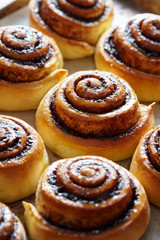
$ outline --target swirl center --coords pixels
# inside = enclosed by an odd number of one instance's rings
[[[98,170],[97,166],[96,168],[93,166],[85,166],[87,167],[82,167],[80,172],[81,172],[82,175],[88,177],[93,177],[97,172]]]
[[[26,32],[22,30],[20,31],[14,33],[14,34],[16,38],[23,39],[26,37]]]
[[[10,59],[14,59],[18,61],[25,62],[36,61],[40,59],[41,58],[42,58],[44,62],[46,57],[50,57],[49,52],[51,48],[50,45],[49,41],[43,36],[41,32],[39,32],[32,28],[24,26],[19,26],[15,27],[8,27],[3,29],[0,33],[0,39],[1,37],[0,44],[0,53],[6,57]]]
[[[103,17],[106,15],[105,20],[107,17],[107,5],[108,5],[106,0],[93,0],[89,1],[83,0],[82,1],[76,0],[42,0],[40,5],[39,12],[40,16],[43,20],[53,31],[62,36],[69,39],[73,39],[79,41],[83,41],[93,45],[95,45],[99,37],[104,30],[104,27],[100,28],[100,30],[94,32],[94,28],[92,26],[94,21],[96,22],[96,26],[99,24],[103,24],[97,20],[102,19],[102,23],[104,21]],[[89,35],[93,32],[92,36]],[[63,24],[63,28],[61,27]],[[87,34],[85,33],[87,30]]]
[[[103,82],[98,79],[94,78],[88,78],[83,80],[82,80],[78,82],[76,86],[76,90],[77,94],[81,97],[89,100],[94,99],[102,99],[111,94],[111,93],[114,89],[110,81],[109,87],[103,86]]]
[[[36,197],[36,206],[39,212],[44,216],[48,218],[49,217],[50,222],[56,224],[56,226],[64,226],[71,230],[81,230],[79,231],[87,230],[87,234],[91,230],[93,230],[107,226],[108,227],[114,222],[123,216],[125,212],[128,212],[133,195],[131,177],[125,170],[111,161],[101,157],[91,156],[81,156],[70,159],[68,158],[52,164],[44,174],[41,179],[38,191]]]
[[[101,166],[97,165],[93,165],[93,163],[86,163],[88,164],[83,166],[83,162],[81,161],[79,161],[73,164],[72,165],[69,172],[70,176],[70,177],[72,180],[74,182],[79,185],[86,187],[94,187],[99,185],[103,183],[106,179],[107,174],[105,169]]]
[[[21,50],[28,47],[36,44],[37,43],[37,39],[36,32],[32,31],[29,28],[25,27],[25,30],[23,27],[19,27],[15,28],[10,27],[5,29],[2,34],[2,42],[8,47],[12,49],[19,50]]]
[[[73,193],[77,196],[88,197],[86,198],[92,199],[101,196],[104,192],[109,191],[115,187],[117,183],[118,179],[118,175],[115,169],[111,166],[102,161],[98,162],[96,158],[92,160],[88,157],[89,158],[85,161],[84,162],[82,158],[68,160],[66,164],[61,165],[57,172],[57,178],[58,184],[62,186],[63,188],[64,189],[73,194]]]

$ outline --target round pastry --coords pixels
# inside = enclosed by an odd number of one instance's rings
[[[41,31],[51,37],[55,39],[64,57],[70,59],[77,58],[81,58],[93,54],[94,50],[94,46],[97,42],[100,36],[110,27],[113,17],[113,7],[112,0],[84,0],[80,1],[74,0],[31,0],[29,5],[30,19],[30,25]]]
[[[132,173],[136,176],[143,185],[145,189],[149,199],[149,201],[159,207],[160,207],[160,162],[159,158],[160,152],[159,153],[160,145],[160,125],[155,128],[151,130],[144,135],[139,143],[135,153],[133,157],[130,169]]]
[[[36,116],[36,121],[37,129],[47,145],[51,150],[63,158],[68,157],[73,157],[81,155],[88,155],[90,154],[103,156],[116,161],[131,157],[139,141],[140,137],[154,125],[153,108],[154,104],[149,106],[139,105],[137,98],[134,92],[127,82],[110,73],[96,71],[81,71],[69,76],[68,78],[58,85],[52,88],[46,95],[39,105]]]
[[[19,119],[7,116],[0,115],[0,201],[5,202],[12,202],[26,197],[34,193],[36,189],[39,179],[42,173],[48,164],[48,158],[43,141],[37,132],[33,128],[23,121]]]
[[[139,14],[134,17],[123,27],[119,27],[114,30],[109,34],[105,33],[100,40],[97,46],[95,57],[96,66],[100,70],[105,70],[110,71],[116,74],[126,80],[133,88],[137,94],[139,101],[160,101],[160,67],[159,69],[160,61],[160,16],[152,14]]]
[[[36,207],[28,203],[24,203],[25,211],[25,218],[31,239],[38,240],[44,239],[49,240],[53,239],[60,240],[64,239],[75,240],[121,240],[123,239],[138,240],[145,230],[148,223],[150,214],[148,201],[144,189],[137,179],[125,169],[111,161],[101,157],[91,156],[83,156],[70,159],[66,159],[55,162],[46,169],[39,183],[36,195]]]
[[[26,235],[22,224],[18,218],[18,217],[15,216],[9,208],[9,207],[2,203],[0,203],[0,238],[2,240],[8,240],[12,239],[17,240],[27,240]]]
[[[25,110],[36,109],[40,101],[47,91],[66,76],[67,71],[62,69],[57,69],[62,67],[63,63],[62,57],[57,45],[54,41],[36,30],[32,28],[25,26],[8,26],[6,27],[1,27],[0,30],[0,98],[0,110],[10,111],[15,110]]]

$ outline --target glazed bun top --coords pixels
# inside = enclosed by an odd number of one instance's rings
[[[124,27],[119,27],[113,31],[111,35],[106,38],[104,49],[120,61],[126,64],[127,66],[138,70],[144,72],[157,75],[160,75],[160,71],[159,67],[160,61],[160,16],[153,14],[146,13],[144,14],[139,14],[135,16],[130,20],[127,23]]]

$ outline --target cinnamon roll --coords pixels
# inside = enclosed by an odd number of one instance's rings
[[[64,57],[70,59],[77,58],[81,58],[93,54],[95,46],[99,38],[110,26],[112,21],[113,15],[113,7],[112,0],[84,0],[80,1],[76,0],[31,0],[29,5],[30,21],[30,25],[46,34],[55,39]]]
[[[36,189],[39,179],[42,173],[48,164],[48,158],[43,141],[37,132],[33,128],[23,121],[19,119],[7,116],[0,115],[0,201],[5,202],[12,202],[26,197],[34,193]]]
[[[26,235],[22,224],[18,218],[18,217],[15,216],[9,208],[9,207],[2,203],[0,203],[0,239],[3,240],[8,240],[12,239],[17,240],[27,240]]]
[[[160,125],[155,128],[151,130],[144,135],[139,143],[135,153],[133,157],[130,170],[140,181],[143,185],[145,189],[149,199],[149,201],[159,207],[160,207],[160,163],[159,158],[160,140],[159,142],[160,136]]]
[[[137,94],[140,101],[160,101],[160,94],[159,96],[160,89],[160,71],[159,67],[160,63],[160,15],[150,14],[146,14],[139,14],[134,17],[123,27],[119,27],[113,30],[110,34],[106,33],[100,40],[97,46],[95,57],[96,66],[100,70],[104,70],[111,71],[124,79],[129,82]]]
[[[25,218],[31,239],[38,240],[44,239],[48,240],[52,239],[63,240],[61,239],[77,240],[75,239],[83,240],[88,239],[103,240],[121,240],[123,239],[138,240],[145,230],[149,220],[149,207],[147,198],[143,188],[136,178],[123,168],[113,162],[101,157],[91,156],[83,156],[70,159],[66,159],[55,162],[47,168],[40,181],[38,187],[36,194],[36,199],[35,208],[32,204],[24,203],[25,211]]]
[[[74,157],[80,155],[88,155],[90,154],[103,156],[116,161],[131,157],[136,147],[141,136],[154,125],[153,108],[154,104],[149,106],[139,105],[137,98],[133,90],[125,81],[110,73],[97,71],[81,71],[69,76],[68,78],[58,85],[52,88],[46,95],[39,105],[36,116],[37,129],[47,145],[51,150],[63,158],[68,157]]]
[[[10,111],[11,110],[25,110],[36,109],[40,101],[47,91],[56,84],[59,80],[63,79],[66,75],[67,71],[59,68],[61,68],[63,64],[62,56],[55,42],[51,39],[34,29],[26,26],[9,26],[5,27],[1,27],[0,30],[0,98],[0,110]]]

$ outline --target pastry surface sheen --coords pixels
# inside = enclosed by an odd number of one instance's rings
[[[128,21],[125,26],[114,29],[111,33],[105,33],[100,40],[97,46],[96,50],[95,59],[96,65],[99,70],[105,70],[110,71],[121,77],[127,81],[131,85],[135,91],[140,101],[159,101],[160,99],[159,95],[160,89],[160,67],[159,69],[160,61],[160,16],[153,14],[146,13],[144,14],[139,14],[135,16]]]
[[[66,70],[60,69],[63,65],[63,60],[61,54],[57,45],[53,40],[34,29],[26,26],[17,25],[15,26],[6,26],[0,28],[0,98],[0,110],[8,111],[19,110],[27,110],[36,109],[40,101],[48,90],[56,84],[57,82],[65,77],[67,72]]]
[[[28,196],[34,193],[36,189],[39,179],[42,173],[48,164],[48,158],[46,150],[43,141],[38,133],[29,125],[23,121],[19,119],[7,116],[0,115],[0,201],[5,202],[11,202],[19,200]]]
[[[142,186],[135,177],[126,170],[113,162],[101,157],[91,156],[83,156],[70,159],[66,159],[58,161],[50,165],[43,174],[38,186],[36,194],[36,207],[28,203],[24,203],[25,211],[25,219],[31,239],[38,240],[44,239],[48,240],[55,239],[60,240],[65,239],[76,240],[78,239],[83,240],[87,239],[102,240],[120,240],[125,239],[138,240],[145,230],[149,220],[149,204],[144,190]]]
[[[61,157],[72,157],[80,155],[86,155],[90,154],[103,156],[116,161],[131,157],[141,136],[154,125],[153,108],[154,104],[149,106],[139,105],[137,98],[133,90],[125,81],[110,73],[97,71],[82,71],[71,75],[58,85],[54,87],[48,92],[39,105],[36,115],[36,122],[37,128],[40,134],[49,148]]]
[[[30,18],[30,25],[41,31],[56,40],[57,43],[64,57],[69,59],[76,58],[81,58],[93,54],[95,46],[99,38],[105,30],[109,28],[111,24],[113,16],[113,7],[112,0],[87,0],[83,1],[71,0],[31,0],[29,8]]]
[[[145,189],[148,196],[150,202],[159,207],[160,207],[160,171],[159,150],[160,129],[160,125],[159,125],[145,134],[142,138],[138,145],[135,153],[132,160],[130,169],[132,173],[136,176],[143,185]]]
[[[22,224],[18,218],[19,217],[16,217],[14,213],[10,210],[8,206],[2,203],[0,203],[0,239],[3,240],[8,240],[12,239],[17,240],[27,240],[24,228]]]

